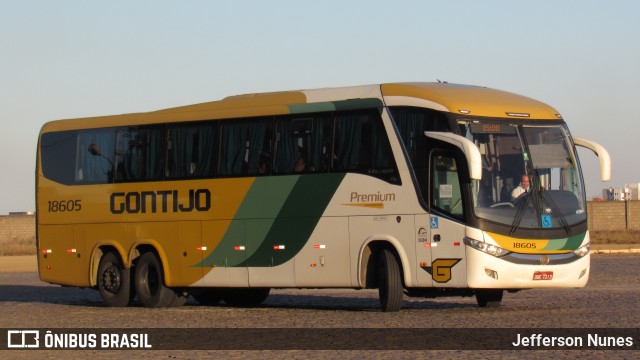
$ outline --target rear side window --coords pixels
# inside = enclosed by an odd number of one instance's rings
[[[42,134],[40,147],[43,176],[56,182],[68,185],[75,184],[97,184],[119,182],[149,181],[162,179],[164,166],[165,153],[164,126],[149,126],[145,127],[125,127],[56,132]]]
[[[41,154],[42,170],[45,177],[54,181],[64,184],[71,184],[75,182],[75,165],[76,157],[77,137],[75,131],[59,132],[47,133],[42,135],[40,144],[41,150]]]

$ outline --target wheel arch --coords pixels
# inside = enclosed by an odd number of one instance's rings
[[[169,286],[172,282],[171,273],[168,260],[167,255],[160,244],[155,241],[151,240],[147,240],[138,242],[132,247],[129,253],[129,258],[133,267],[137,259],[142,255],[148,252],[151,252],[155,254],[160,262],[162,269],[163,278],[165,286]]]
[[[403,282],[403,287],[412,283],[412,279],[410,269],[408,256],[404,248],[397,239],[386,235],[372,235],[364,241],[359,251],[358,262],[358,287],[363,288],[377,288],[377,282],[376,271],[377,261],[380,251],[385,248],[391,251],[397,259],[399,264]]]
[[[96,287],[98,279],[98,270],[100,262],[103,256],[108,252],[112,252],[116,254],[119,258],[123,265],[125,269],[130,269],[130,263],[126,255],[127,251],[118,243],[114,241],[108,241],[96,244],[91,253],[90,258],[90,269],[89,267],[90,275],[90,283],[91,287]]]

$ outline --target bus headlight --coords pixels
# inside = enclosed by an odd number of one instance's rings
[[[488,244],[488,243],[465,237],[464,239],[464,243],[469,246],[473,248],[486,253],[494,256],[499,257],[506,255],[510,253],[510,251],[494,245]]]
[[[585,256],[585,255],[589,254],[591,243],[588,243],[578,249],[574,250],[573,252],[577,255],[581,257]]]

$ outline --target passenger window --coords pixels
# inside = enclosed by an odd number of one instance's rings
[[[210,178],[214,176],[216,152],[215,146],[216,142],[216,123],[208,122],[177,126],[170,126],[167,132],[167,160],[166,177],[170,179],[195,178]]]
[[[116,128],[108,128],[106,129],[84,130],[80,132],[78,138],[76,182],[92,184],[101,183],[110,183],[114,181],[115,161],[116,152],[115,149]]]
[[[115,176],[115,181],[120,182],[149,180],[158,180],[162,178],[162,174],[164,159],[164,143],[163,127],[159,126],[152,127],[135,127],[118,129],[116,137]]]
[[[312,115],[308,117],[287,117],[279,118],[276,123],[276,131],[275,152],[274,173],[279,174],[325,172],[328,168],[328,162],[330,150],[331,124],[329,115]]]
[[[220,132],[220,155],[219,176],[249,176],[266,175],[271,172],[271,152],[272,122],[267,120],[239,121],[227,121],[222,124]]]
[[[362,173],[377,177],[395,184],[401,183],[387,134],[377,109],[363,111],[338,113],[335,118],[335,131],[333,165],[333,171],[348,171]]]
[[[40,147],[42,170],[45,177],[61,184],[70,185],[75,181],[75,153],[77,145],[77,133],[74,131],[66,131],[62,132],[53,132],[43,134],[40,143]]]

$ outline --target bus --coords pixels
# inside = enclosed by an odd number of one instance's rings
[[[106,305],[119,307],[138,302],[147,307],[182,306],[190,295],[201,304],[225,303],[231,306],[256,306],[265,300],[273,288],[324,288],[377,289],[382,311],[399,311],[404,297],[474,296],[480,307],[499,307],[505,291],[516,292],[522,289],[584,287],[589,279],[590,264],[585,189],[575,146],[587,147],[599,157],[602,181],[610,177],[610,160],[606,149],[592,141],[573,137],[558,110],[533,99],[489,88],[437,82],[433,83],[398,83],[239,95],[216,101],[148,112],[47,122],[42,128],[38,140],[36,180],[38,266],[40,279],[48,283],[96,289]],[[511,198],[519,186],[521,195]]]

